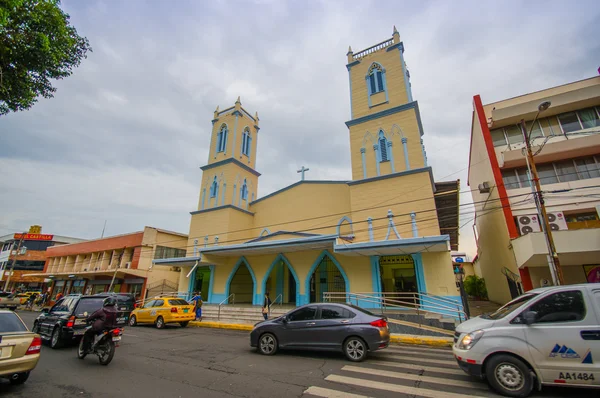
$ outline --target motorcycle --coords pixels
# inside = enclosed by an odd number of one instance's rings
[[[84,338],[81,338],[79,345],[77,354],[79,359],[84,359],[89,354],[95,354],[98,356],[100,364],[105,366],[109,364],[112,360],[115,352],[115,348],[118,347],[122,337],[123,332],[123,328],[111,328],[101,332],[100,334],[94,336],[91,349],[85,350],[84,345]],[[86,332],[92,327],[90,326],[86,327]]]

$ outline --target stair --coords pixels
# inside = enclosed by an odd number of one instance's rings
[[[410,322],[417,325],[422,325],[442,329],[449,331],[454,331],[459,322],[452,318],[444,318],[442,315],[430,313],[422,313],[418,314],[416,311],[388,310],[383,313],[390,319],[396,319],[401,321]]]
[[[243,305],[221,305],[220,319],[219,316],[219,305],[204,304],[202,307],[202,319],[208,321],[217,321],[226,323],[249,324],[254,324],[264,320],[261,310],[261,306]],[[271,307],[270,319],[278,317],[285,314],[290,311],[293,307],[278,306],[276,305]]]

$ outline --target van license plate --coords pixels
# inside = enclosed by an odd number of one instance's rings
[[[78,330],[74,330],[74,333],[72,333],[76,336],[82,335],[84,334],[86,330],[84,329],[80,329]]]
[[[184,309],[183,313],[184,311],[184,313],[188,313],[188,309],[186,309],[188,308]]]
[[[121,339],[121,337],[119,336],[115,337],[113,337],[112,340],[113,342],[120,341]]]

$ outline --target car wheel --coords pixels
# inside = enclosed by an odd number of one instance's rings
[[[361,362],[366,358],[367,354],[367,347],[365,343],[361,338],[357,337],[349,337],[344,343],[344,353],[347,359],[354,362]]]
[[[131,315],[130,319],[129,320],[129,326],[133,327],[137,326],[137,319],[135,315]]]
[[[187,327],[188,323],[189,325],[189,321],[182,321],[184,322],[180,322],[181,327],[185,327],[183,328]]]
[[[489,359],[485,367],[486,378],[491,387],[497,392],[503,395],[513,397],[527,397],[533,389],[534,385],[533,375],[529,368],[524,362],[517,358],[509,355],[496,355]]]
[[[259,339],[258,347],[261,354],[266,355],[273,355],[277,352],[278,348],[278,343],[276,338],[273,334],[269,333],[264,333]]]
[[[162,329],[165,328],[165,324],[164,320],[162,316],[159,316],[156,321],[156,326],[158,329]]]
[[[87,352],[84,348],[84,338],[82,338],[79,343],[78,348],[78,352],[77,354],[79,359],[83,359],[86,357],[87,353]]]
[[[51,349],[56,349],[61,348],[63,343],[62,340],[61,332],[59,326],[55,327],[52,333],[50,344]]]
[[[14,385],[17,385],[22,384],[26,382],[29,376],[30,372],[25,372],[21,373],[15,374],[10,377],[10,383]]]

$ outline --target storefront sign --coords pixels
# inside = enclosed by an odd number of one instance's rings
[[[53,235],[44,234],[30,233],[24,234],[18,233],[13,235],[15,240],[20,240],[23,235],[23,240],[42,241],[52,241],[53,239]]]

